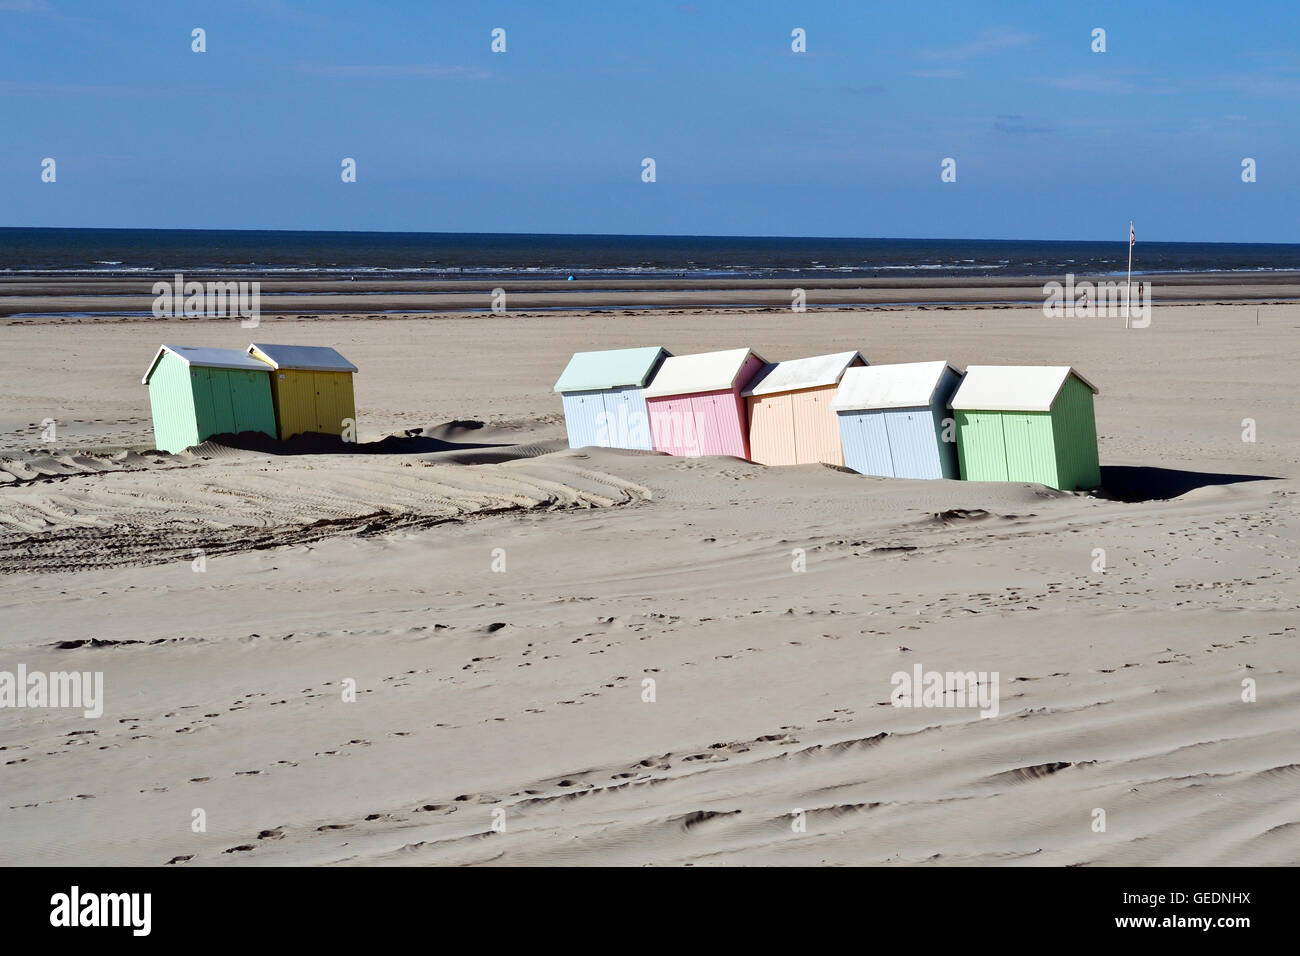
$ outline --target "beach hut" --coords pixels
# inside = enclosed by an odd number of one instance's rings
[[[746,403],[739,393],[766,363],[763,358],[746,348],[666,358],[644,394],[650,419],[654,449],[679,456],[726,455],[749,458],[749,447]]]
[[[753,461],[769,465],[782,465],[824,463],[844,465],[839,429],[831,405],[837,386],[848,368],[868,365],[860,352],[850,351],[766,364],[741,393],[746,398],[749,423],[750,456]]]
[[[553,389],[561,395],[569,446],[575,448],[594,446],[651,450],[653,446],[643,391],[669,353],[659,346],[574,353]]]
[[[832,403],[838,422],[845,466],[863,474],[903,478],[959,478],[955,436],[950,424],[948,403],[962,377],[958,369],[945,361],[852,367],[844,373]]]
[[[141,380],[148,387],[157,449],[173,453],[198,444],[215,435],[255,431],[275,438],[275,417],[268,367],[239,350],[162,345]]]
[[[302,433],[342,435],[349,429],[348,434],[355,440],[355,405],[352,376],[358,369],[331,347],[277,345],[253,343],[248,346],[247,354],[270,369],[270,381],[279,439],[285,440]]]
[[[952,399],[961,472],[965,480],[1035,482],[1063,490],[1090,489],[1101,484],[1093,403],[1097,388],[1071,367],[970,366]]]

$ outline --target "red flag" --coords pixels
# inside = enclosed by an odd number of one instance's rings
[[[1135,234],[1133,224],[1131,221],[1130,226],[1130,246],[1133,246],[1135,243]]]

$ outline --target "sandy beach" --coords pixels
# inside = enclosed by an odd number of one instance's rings
[[[481,280],[285,277],[233,273],[180,275],[187,281],[258,281],[260,313],[280,318],[423,317],[432,314],[482,314],[504,309],[517,315],[544,312],[747,309],[757,311],[790,308],[794,289],[801,289],[807,308],[912,307],[927,309],[972,306],[1026,307],[1043,303],[1044,277],[823,278],[802,276],[797,280],[765,278],[585,278],[577,282],[549,279],[500,279],[485,283]],[[0,321],[19,323],[60,318],[70,321],[152,317],[155,277],[50,277],[0,277]],[[1300,272],[1281,271],[1265,273],[1143,274],[1135,277],[1134,302],[1139,300],[1141,282],[1152,284],[1156,304],[1236,303],[1283,305],[1300,300]],[[1109,275],[1079,275],[1079,281],[1123,283],[1125,278]]]
[[[972,307],[990,288],[893,285],[880,301],[956,301],[950,308],[818,308],[712,310],[698,298],[734,289],[656,290],[657,311],[534,311],[371,318],[338,311],[328,322],[266,316],[255,333],[232,321],[6,321],[0,372],[0,655],[9,669],[103,671],[104,715],[7,709],[1,716],[0,863],[231,865],[330,864],[678,864],[1295,865],[1300,862],[1300,405],[1292,368],[1300,311],[1274,286],[1243,295],[1241,282],[1158,300],[1150,328],[1127,330],[1115,319],[1045,320],[1040,307]],[[567,447],[554,381],[574,350],[643,345],[687,352],[751,345],[771,360],[859,348],[872,363],[945,359],[957,364],[1074,364],[1094,382],[1104,491],[1088,496],[1021,484],[876,479],[829,467],[769,468],[739,460]],[[176,455],[154,454],[143,369],[160,342],[242,348],[251,340],[334,346],[355,363],[360,444],[348,454],[275,454],[214,444]],[[891,707],[891,675],[914,669],[999,674],[999,712]],[[9,314],[77,312],[45,283]],[[1042,301],[1034,286],[991,291]],[[57,442],[40,441],[46,418],[58,422]],[[315,289],[292,309],[321,309]]]

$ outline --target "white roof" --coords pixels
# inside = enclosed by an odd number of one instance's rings
[[[357,368],[333,348],[327,347],[283,345],[252,343],[246,351],[251,355],[260,354],[273,368],[277,369],[356,372]]]
[[[1096,395],[1099,389],[1070,366],[970,366],[948,406],[953,409],[1003,411],[1050,411],[1056,398],[1070,375],[1074,375]]]
[[[752,355],[762,361],[766,361],[748,348],[737,349],[670,357],[665,359],[650,385],[643,393],[646,398],[724,390],[734,387],[746,360]]]
[[[851,351],[766,364],[757,374],[743,395],[765,395],[835,385],[854,361],[867,362],[858,351]]]
[[[173,354],[187,365],[204,367],[240,369],[266,372],[267,365],[238,350],[232,349],[176,346],[163,344],[159,349],[142,379],[142,384],[147,384],[150,376],[159,361],[165,353]]]
[[[831,406],[833,410],[855,410],[889,408],[925,407],[930,405],[946,370],[951,369],[959,375],[961,371],[945,361],[910,363],[849,368],[844,373]]]

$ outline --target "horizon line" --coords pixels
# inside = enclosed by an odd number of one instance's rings
[[[1128,244],[1128,235],[1121,235],[1116,239],[1066,239],[979,237],[804,235],[700,233],[519,232],[482,232],[403,230],[268,228],[120,226],[5,226],[0,226],[0,232],[31,230],[86,232],[263,233],[416,236],[448,236],[649,239],[706,239],[869,242],[979,242],[1084,243],[1107,244],[1112,242]],[[1197,245],[1294,246],[1300,242],[1248,242],[1204,239],[1174,240],[1157,238],[1136,240],[1139,244]]]

